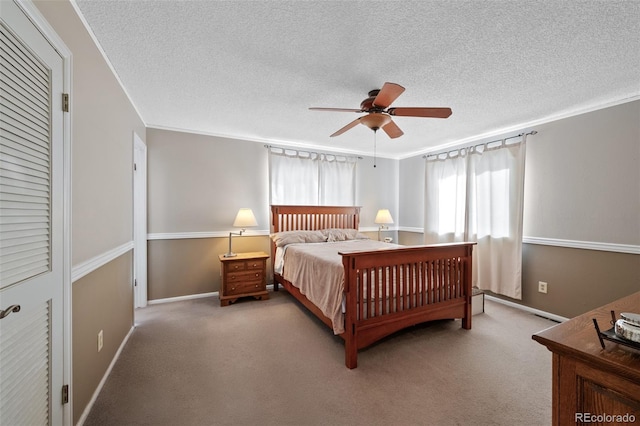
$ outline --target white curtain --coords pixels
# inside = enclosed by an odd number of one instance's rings
[[[270,196],[271,204],[296,205],[355,205],[356,166],[356,158],[306,152],[276,148],[270,148],[269,153]]]
[[[428,161],[426,165],[425,196],[425,243],[435,243],[459,242],[467,240],[466,229],[467,165],[466,151],[460,151],[444,155]]]
[[[300,153],[297,151],[288,151],[276,152],[270,150],[269,162],[270,182],[270,194],[271,204],[294,205],[318,205],[318,199],[319,173],[318,170],[318,155],[311,153]]]
[[[339,157],[326,155],[322,155],[319,163],[320,169],[320,177],[319,190],[320,196],[319,205],[350,206],[355,205],[356,163],[356,158],[352,157]]]
[[[523,201],[526,142],[524,136],[521,142],[509,144],[504,141],[463,149],[454,153],[427,159],[425,182],[425,243],[450,242],[467,240],[477,242],[474,252],[473,283],[480,288],[521,300]]]

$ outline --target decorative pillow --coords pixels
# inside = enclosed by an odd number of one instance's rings
[[[308,243],[327,242],[327,236],[320,231],[304,231],[285,231],[269,235],[277,247],[283,247],[286,245],[296,243]]]
[[[366,235],[360,233],[355,229],[331,228],[322,230],[322,232],[326,237],[328,242],[334,242],[350,240],[357,239],[369,239]]]

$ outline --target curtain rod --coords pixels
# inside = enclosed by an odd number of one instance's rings
[[[265,144],[264,143],[264,148],[270,149],[272,148],[281,149],[283,152],[287,150],[305,153],[310,154],[321,155],[319,154],[327,155],[331,155],[335,157],[341,156],[347,158],[354,157],[360,160],[364,158],[360,156],[340,153],[339,154],[328,152],[320,152],[320,153],[313,151],[300,150],[293,148],[287,148]]]
[[[535,129],[531,131],[526,133],[521,133],[517,135],[505,138],[497,139],[492,141],[486,142],[479,144],[464,146],[450,150],[432,154],[426,154],[421,157],[425,159],[431,157],[437,157],[443,154],[452,152],[460,149],[474,147],[491,144],[497,142],[505,141],[516,138],[521,137],[528,135],[534,135],[538,133]]]

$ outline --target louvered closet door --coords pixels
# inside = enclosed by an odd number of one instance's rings
[[[0,320],[0,425],[33,425],[62,424],[63,331],[62,232],[62,142],[63,119],[61,107],[63,60],[13,1],[2,1],[0,22],[0,310],[12,312]]]

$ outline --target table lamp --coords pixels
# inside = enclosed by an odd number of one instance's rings
[[[378,239],[380,242],[380,233],[382,229],[388,229],[387,224],[393,224],[393,219],[388,209],[380,209],[377,213],[376,217],[374,221],[375,223],[380,225],[378,229]]]
[[[240,232],[229,232],[229,242],[228,251],[223,257],[234,257],[238,255],[232,252],[232,235],[237,235],[241,236],[245,231],[247,227],[253,227],[258,226],[255,216],[250,208],[240,208],[233,223],[234,227],[242,228]]]

